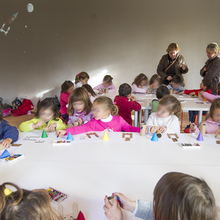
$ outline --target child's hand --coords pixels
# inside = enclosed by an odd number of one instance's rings
[[[182,95],[184,94],[184,91],[182,91],[177,94]]]
[[[161,133],[165,133],[167,129],[166,127],[163,126],[159,127],[160,134]]]
[[[177,94],[177,91],[173,90],[173,94]]]
[[[75,127],[74,126],[72,123],[68,125],[67,128]]]
[[[145,134],[149,133],[148,132],[148,127],[146,126]]]
[[[97,90],[99,91],[98,94],[103,94],[104,93],[101,89]]]
[[[150,131],[153,135],[158,129],[158,127],[156,126],[152,126]]]
[[[47,129],[47,131],[55,131],[57,126],[57,124],[56,123],[52,123],[50,124],[46,127]]]
[[[81,125],[83,124],[83,120],[80,118],[77,119],[77,120],[80,126]]]
[[[172,79],[172,76],[168,76],[167,79],[169,81],[173,80]]]
[[[44,122],[43,121],[39,121],[32,125],[33,129],[34,128],[42,127],[44,124]]]
[[[145,91],[147,92],[145,93],[150,94],[150,91],[148,90]]]
[[[64,130],[58,130],[57,132],[56,130],[56,135],[59,137],[61,137],[66,134],[66,131]]]
[[[130,98],[131,101],[136,101],[136,97],[131,95]]]
[[[190,121],[190,128],[193,132],[197,129],[197,125],[195,123],[191,123]]]
[[[12,139],[11,138],[8,138],[4,139],[1,143],[4,148],[9,148],[12,141]]]
[[[186,69],[186,65],[184,64],[182,64],[182,70],[184,71]]]
[[[132,212],[134,212],[134,211],[136,207],[136,202],[129,199],[124,195],[121,193],[116,192],[116,193],[113,194],[117,196],[118,196],[121,204],[121,207],[125,210]]]
[[[195,95],[195,92],[192,92],[188,94],[191,96]]]
[[[108,219],[109,220],[123,220],[123,216],[122,211],[120,207],[119,202],[117,200],[117,196],[114,196],[114,200],[113,205],[111,205],[106,195],[104,200],[105,204],[103,207],[103,208],[105,212],[105,214]]]

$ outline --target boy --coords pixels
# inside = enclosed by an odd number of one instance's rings
[[[0,107],[0,140],[2,140],[2,142],[0,142],[0,149],[3,148],[5,148],[4,149],[9,147],[11,143],[17,141],[18,139],[19,134],[17,128],[9,125],[9,123],[8,125],[4,119],[3,121],[3,109],[1,105]]]
[[[152,112],[156,112],[157,108],[158,108],[159,102],[163,97],[170,94],[170,92],[168,88],[166,87],[168,86],[162,85],[156,90],[156,95],[157,99],[153,99],[152,102],[151,107],[152,105]]]
[[[184,94],[191,95],[191,96],[195,95],[198,96],[199,92],[202,91],[212,94],[211,90],[212,86],[212,81],[209,79],[203,79],[201,83],[200,84],[200,89],[188,90],[184,90]]]
[[[200,84],[200,89],[190,90],[185,90],[184,93],[188,95],[194,95],[198,96],[201,91],[206,92],[212,94],[211,90],[212,86],[212,81],[209,79],[203,79],[201,83]],[[189,111],[189,120],[192,124],[195,120],[195,118],[198,113],[198,111]],[[190,124],[188,125],[187,126],[184,131],[185,133],[189,133]],[[205,114],[208,112],[203,112],[203,114]]]
[[[131,110],[137,111],[141,110],[141,106],[137,101],[136,103],[136,99],[133,95],[132,97],[131,94],[132,89],[130,85],[126,83],[123,83],[119,88],[119,95],[116,96],[114,100],[114,101],[117,106],[119,110],[118,114],[127,122],[131,125],[132,125]]]
[[[170,91],[172,89],[174,94],[179,94],[184,93],[182,92],[186,89],[182,86],[181,87],[182,80],[180,76],[176,75],[172,78],[172,79],[171,83],[167,86]]]

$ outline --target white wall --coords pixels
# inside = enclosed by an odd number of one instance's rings
[[[19,5],[18,1],[14,0],[15,5],[9,7],[5,2],[1,4],[0,13],[8,13],[0,16],[0,20],[3,24],[4,19],[19,8],[19,14],[8,35],[1,39],[2,43],[0,55],[1,70],[0,93],[5,102],[10,102],[17,96],[26,96],[36,102],[36,94],[49,89],[45,96],[59,95],[60,86],[65,79],[74,80],[76,74],[81,71],[87,71],[91,77],[88,83],[94,86],[101,82],[106,70],[114,77],[114,83],[117,87],[123,82],[132,83],[135,76],[142,72],[149,77],[156,73],[156,67],[162,55],[166,53],[167,46],[172,42],[178,43],[190,70],[185,76],[186,88],[198,88],[201,80],[199,72],[207,58],[205,51],[207,43],[215,41],[220,44],[219,37],[220,31],[218,27],[220,0],[186,0],[182,1],[176,0],[114,0],[54,1],[54,3],[42,1],[32,2],[35,6],[34,12],[29,14],[22,8],[26,5]],[[25,24],[29,28],[24,28]]]

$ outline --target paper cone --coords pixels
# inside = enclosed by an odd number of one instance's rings
[[[201,132],[200,132],[196,140],[200,141],[204,141],[203,137]]]
[[[69,132],[67,137],[66,140],[74,141],[72,140],[74,140],[70,132]]]
[[[102,140],[106,141],[110,139],[109,138],[106,132],[105,132],[103,136]]]
[[[47,138],[48,136],[44,129],[43,130],[41,138]]]
[[[153,138],[152,136],[151,141],[156,142],[159,140],[157,136],[156,131],[153,135]]]
[[[10,156],[10,154],[7,149],[1,154],[0,159],[2,159],[6,158]]]
[[[77,219],[78,220],[85,220],[85,218],[82,212],[80,211],[78,216]]]

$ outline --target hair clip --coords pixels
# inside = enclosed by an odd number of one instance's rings
[[[7,188],[5,188],[4,192],[5,196],[6,196],[10,195],[13,191]]]
[[[80,76],[80,73],[77,74]]]
[[[141,80],[146,77],[144,76],[141,78]]]

